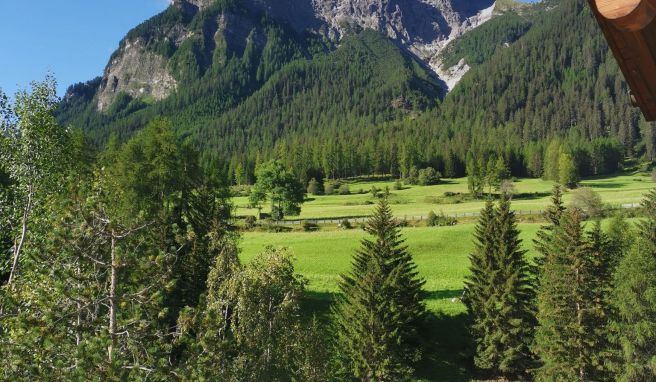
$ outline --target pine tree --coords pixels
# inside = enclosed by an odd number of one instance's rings
[[[472,257],[472,274],[467,282],[466,302],[472,319],[472,331],[477,350],[474,361],[478,367],[496,377],[500,376],[514,378],[524,375],[534,361],[529,346],[532,338],[535,318],[533,305],[534,293],[531,270],[526,258],[526,252],[520,249],[521,243],[515,215],[510,209],[510,200],[503,198],[497,211],[488,203],[482,213],[481,221],[477,230],[477,251]]]
[[[587,345],[592,348],[590,352],[590,366],[588,370],[588,379],[599,381],[612,381],[611,364],[617,360],[617,354],[611,342],[612,330],[612,321],[615,315],[615,311],[611,305],[612,280],[615,267],[613,259],[616,255],[615,248],[606,234],[602,231],[601,222],[597,221],[587,236],[588,245],[587,250],[587,260],[589,264],[588,278],[589,288],[588,308],[585,310],[584,325],[586,325]]]
[[[418,327],[424,319],[426,312],[422,297],[423,280],[419,279],[415,264],[402,239],[398,223],[393,217],[387,198],[382,198],[366,228],[372,238],[363,240],[361,248],[354,257],[352,271],[343,277],[339,285],[341,295],[334,312],[338,346],[346,374],[361,381],[397,381],[408,380],[413,372],[412,363],[418,359]]]
[[[465,289],[463,297],[463,302],[467,307],[470,319],[475,323],[483,319],[483,308],[490,293],[487,275],[491,267],[490,261],[493,257],[496,250],[496,240],[494,240],[494,233],[496,213],[493,202],[488,200],[484,208],[481,212],[479,220],[474,232],[475,250],[470,256],[470,273],[465,280]],[[472,328],[472,334],[474,338],[482,337],[484,334],[475,324]]]
[[[538,307],[535,351],[543,364],[537,371],[537,379],[541,381],[568,380],[605,380],[607,373],[604,363],[608,354],[607,346],[609,309],[606,297],[610,271],[609,271],[607,240],[601,232],[599,225],[586,237],[581,223],[582,219],[580,212],[576,209],[565,212],[549,241],[538,292]]]
[[[535,259],[536,267],[535,272],[539,283],[539,276],[545,260],[548,255],[553,232],[560,223],[562,216],[566,209],[562,199],[563,195],[561,185],[555,184],[552,190],[551,205],[544,211],[544,217],[547,222],[537,233],[537,237],[534,241],[535,247],[540,256]]]
[[[620,263],[615,278],[614,302],[619,314],[618,331],[620,344],[622,349],[624,364],[618,377],[619,381],[633,382],[652,381],[656,379],[656,191],[651,191],[642,205],[648,217],[639,224],[637,241],[633,248]]]

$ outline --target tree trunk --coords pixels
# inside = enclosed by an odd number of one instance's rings
[[[27,233],[28,227],[29,215],[31,211],[32,206],[33,190],[33,186],[30,184],[28,187],[27,203],[23,211],[21,234],[19,239],[17,243],[14,248],[13,261],[11,270],[7,284],[10,285],[16,276],[18,268],[19,260],[22,249]]]
[[[118,275],[118,268],[119,266],[116,257],[116,236],[112,230],[111,237],[111,272],[110,281],[109,300],[110,304],[109,321],[109,333],[111,338],[111,342],[108,349],[108,357],[110,364],[113,359],[113,352],[116,345],[116,334],[117,330],[116,315],[117,307],[116,294],[116,290]]]

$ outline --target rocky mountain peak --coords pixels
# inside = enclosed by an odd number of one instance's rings
[[[348,35],[367,29],[373,29],[386,35],[397,44],[421,60],[443,81],[447,91],[454,86],[469,68],[466,63],[461,62],[457,68],[442,69],[439,55],[448,43],[493,17],[496,0],[239,0],[238,6],[255,15],[265,13],[272,19],[290,26],[299,33],[310,31],[321,34],[336,42]],[[126,40],[106,69],[99,91],[98,110],[105,110],[113,101],[117,93],[124,92],[133,97],[150,97],[160,101],[178,86],[170,72],[166,59],[146,49],[143,41],[130,41]],[[172,42],[177,48],[187,39],[194,36],[194,32],[186,30],[185,25],[174,25],[163,31],[158,31],[158,39]],[[218,0],[173,0],[172,5],[192,16],[214,4]],[[219,21],[226,16],[221,14]],[[235,27],[243,29],[249,26]],[[243,21],[248,22],[245,18],[239,18]]]

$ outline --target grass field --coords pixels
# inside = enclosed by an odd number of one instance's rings
[[[475,223],[470,219],[451,227],[428,227],[404,228],[402,233],[418,267],[421,277],[425,279],[426,303],[433,315],[431,325],[426,330],[426,337],[432,346],[417,373],[421,381],[470,381],[467,334],[464,317],[465,308],[459,299],[469,264],[468,256],[473,249],[472,234]],[[292,231],[283,233],[247,232],[241,237],[242,259],[247,262],[267,246],[288,247],[296,259],[296,271],[308,278],[306,310],[320,315],[325,314],[336,291],[339,275],[349,271],[352,257],[366,233],[362,229],[339,230],[327,225],[317,232]],[[414,186],[392,193],[393,209],[397,217],[427,214],[431,210],[450,214],[479,211],[483,205],[482,201],[465,200],[459,203],[437,204],[433,202],[446,192],[467,193],[466,179],[457,179],[435,186],[424,187]],[[581,184],[591,187],[601,195],[604,202],[615,205],[640,202],[644,193],[656,186],[646,174],[628,174],[615,177],[588,179]],[[304,204],[301,218],[341,217],[370,215],[374,206],[366,203],[374,199],[369,193],[343,196],[317,196]],[[542,210],[548,205],[552,183],[534,179],[523,179],[515,183],[521,198],[513,200],[513,208],[517,210]],[[531,256],[535,255],[533,240],[542,223],[521,223],[519,227],[524,248]],[[351,183],[351,190],[356,191],[360,188],[367,190],[373,185],[379,188],[392,187],[393,182]],[[246,204],[246,198],[236,198],[236,205]],[[239,214],[251,214],[256,212],[242,209]],[[565,195],[565,202],[570,201],[571,193]]]
[[[402,230],[410,251],[413,255],[421,275],[426,281],[425,289],[428,293],[427,304],[432,311],[453,314],[464,312],[464,306],[459,302],[452,302],[452,298],[458,298],[462,293],[463,281],[468,265],[468,255],[473,248],[471,236],[474,225],[470,223],[451,227],[435,227],[409,228]],[[269,245],[289,248],[296,258],[296,270],[309,280],[308,290],[319,296],[328,297],[337,290],[337,281],[340,274],[347,272],[350,268],[351,259],[360,242],[366,235],[360,228],[346,231],[304,232],[275,233],[251,232],[244,234],[242,245],[242,257],[246,262]],[[525,247],[529,251],[533,250],[532,239],[541,224],[522,224],[521,229]]]
[[[384,182],[366,182],[349,184],[351,192],[356,193],[360,190],[366,192],[374,186],[380,189],[390,187],[392,207],[397,217],[426,215],[431,209],[437,213],[441,211],[447,214],[478,212],[483,207],[483,201],[466,199],[460,202],[444,196],[445,192],[466,194],[468,191],[466,178],[459,179],[445,179],[442,184],[431,186],[404,186],[404,190],[393,190],[394,181]],[[371,215],[374,199],[369,192],[364,194],[312,196],[304,203],[299,217],[286,217],[290,219],[334,218]],[[632,173],[611,177],[590,178],[581,182],[581,185],[590,187],[600,194],[604,202],[614,205],[639,202],[644,193],[655,186],[649,175],[644,173]],[[542,210],[549,202],[549,195],[554,183],[538,179],[519,179],[515,184],[519,195],[514,199],[513,208],[517,210],[529,211]],[[256,215],[256,209],[242,208],[248,205],[247,197],[237,197],[232,201],[237,208],[237,215]],[[572,197],[570,192],[565,195],[566,202]]]
[[[421,277],[425,279],[426,303],[432,314],[430,324],[423,333],[427,342],[426,358],[418,368],[419,381],[471,381],[468,341],[465,317],[465,307],[459,300],[463,290],[463,283],[469,264],[468,255],[473,249],[472,234],[475,224],[469,223],[451,227],[436,227],[404,228],[402,233],[417,265]],[[298,231],[283,233],[249,232],[243,235],[242,247],[242,260],[248,262],[267,246],[288,247],[296,259],[296,271],[308,278],[306,305],[307,314],[325,315],[336,292],[339,275],[349,271],[352,257],[366,233],[359,228],[346,231],[336,230],[313,232],[302,232]],[[519,225],[523,246],[531,257],[535,254],[533,240],[541,224],[535,223],[524,223]]]

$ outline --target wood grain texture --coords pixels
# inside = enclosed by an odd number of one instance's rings
[[[617,27],[629,31],[637,31],[644,28],[653,21],[656,15],[656,8],[653,0],[595,0],[596,7],[600,15],[612,22]]]
[[[629,30],[617,25],[617,19],[609,19],[602,14],[596,5],[603,0],[589,0],[593,12],[602,30],[631,90],[633,100],[640,108],[647,121],[656,121],[656,21],[652,15],[651,21],[636,30]],[[652,11],[655,7],[643,0]]]

